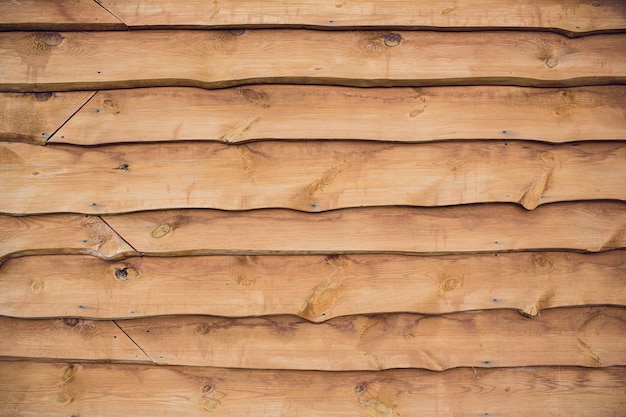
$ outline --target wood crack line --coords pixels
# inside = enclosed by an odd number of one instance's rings
[[[124,333],[127,338],[139,349],[150,362],[156,365],[158,365],[157,364],[150,355],[148,355],[144,349],[118,324],[116,320],[112,320],[113,324],[118,327],[120,331]]]
[[[119,233],[109,224],[106,221],[102,216],[98,216],[99,219],[114,233],[124,242],[137,254],[142,254],[132,245]]]
[[[114,13],[103,5],[101,2],[101,0],[94,0],[94,4],[95,3],[112,16],[125,26],[127,30],[130,30],[129,26],[119,17]]]

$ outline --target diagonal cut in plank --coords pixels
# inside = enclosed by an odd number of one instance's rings
[[[626,200],[626,142],[592,142],[552,145],[530,142],[474,141],[415,144],[394,144],[374,142],[317,141],[310,142],[277,141],[234,146],[211,142],[175,143],[148,143],[91,148],[65,145],[43,147],[19,143],[0,144],[0,173],[2,198],[0,212],[22,215],[61,212],[109,214],[148,210],[188,208],[235,210],[266,208],[286,208],[314,212],[353,207],[401,205],[412,206],[439,206],[478,203],[515,202],[529,209],[551,202],[595,199]]]
[[[0,261],[8,257],[41,254],[87,254],[101,257],[105,259],[117,259],[137,253],[105,223],[98,216],[89,216],[54,214],[53,215],[24,217],[0,216]],[[36,292],[42,289],[38,282],[33,282],[32,290]]]
[[[0,91],[48,91],[167,86],[190,86],[214,88],[256,83],[334,84],[352,86],[407,86],[488,84],[550,87],[626,83],[626,56],[623,52],[626,34],[598,35],[570,40],[554,33],[504,32],[338,32],[276,29],[247,31],[241,35],[221,30],[38,33],[26,32],[0,33]]]
[[[446,4],[423,0],[352,1],[340,0],[319,0],[314,2],[299,0],[286,2],[281,0],[234,0],[206,1],[200,0],[179,2],[170,0],[100,0],[102,5],[113,12],[131,27],[266,27],[289,26],[340,29],[377,26],[422,29],[466,30],[476,28],[484,29],[505,28],[554,30],[568,34],[582,34],[592,32],[622,30],[626,28],[626,5],[618,0],[591,2],[580,0],[517,0],[514,5],[506,1],[465,1]]]
[[[117,262],[108,262],[88,256],[30,256],[5,261],[0,268],[0,314],[18,317],[86,317],[103,319],[188,314],[199,314],[232,317],[272,315],[296,315],[317,322],[344,315],[398,312],[436,314],[479,309],[516,309],[531,317],[548,308],[581,305],[626,305],[625,281],[626,251],[611,251],[597,254],[585,254],[550,252],[532,252],[437,256],[370,255],[286,256],[197,256],[162,258],[150,257],[130,258]]]
[[[128,27],[93,0],[22,0],[14,1],[0,1],[0,31],[13,30],[39,30],[43,31],[64,30],[124,30]]]
[[[519,410],[524,410],[525,415],[607,416],[620,414],[625,400],[624,387],[626,368],[587,369],[560,367],[485,369],[459,368],[440,373],[416,369],[358,372],[335,372],[268,370],[242,370],[172,366],[11,362],[0,362],[0,406],[21,415],[67,416],[72,415],[140,415],[145,417],[184,416],[205,416],[212,411],[224,416],[264,416],[295,411],[301,417],[326,415],[341,416],[369,415],[385,417],[415,415],[475,416],[480,415],[520,415]]]
[[[86,145],[135,141],[206,140],[234,143],[264,139],[356,139],[415,142],[457,139],[521,139],[561,142],[585,140],[622,140],[626,138],[626,87],[621,85],[547,89],[493,86],[402,88],[364,88],[292,85],[256,85],[239,88],[210,90],[174,87],[101,91],[52,137],[50,142]],[[38,114],[32,112],[20,116],[29,120]],[[12,101],[23,95],[10,95]]]
[[[31,143],[36,144],[46,144],[49,138],[69,119],[94,96],[96,92],[82,91],[83,92],[29,93],[0,93],[0,140]]]
[[[8,359],[63,360],[100,361],[133,362],[152,363],[149,359],[123,331],[111,321],[93,321],[71,318],[52,320],[18,320],[0,316],[0,358]]]

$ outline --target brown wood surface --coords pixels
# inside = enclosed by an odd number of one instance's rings
[[[558,34],[542,32],[342,32],[279,29],[275,30],[250,30],[240,35],[222,30],[99,32],[68,32],[56,33],[8,32],[0,34],[0,91],[46,91],[163,86],[223,87],[261,82],[274,83],[333,84],[357,86],[398,86],[490,84],[537,86],[569,86],[626,83],[626,56],[623,52],[626,34],[598,35],[570,40]]]
[[[591,251],[600,251],[624,247],[626,243],[626,205],[612,202],[576,202],[546,205],[529,212],[522,208],[507,204],[425,208],[388,207],[345,209],[313,214],[281,209],[271,209],[237,212],[228,212],[212,210],[172,210],[144,212],[113,216],[104,216],[105,221],[131,245],[141,253],[157,255],[199,254],[342,253],[375,252],[403,252],[412,253],[498,251],[540,249],[567,249]]]
[[[351,207],[401,205],[412,206],[440,206],[492,202],[515,202],[530,210],[550,202],[599,199],[626,200],[626,143],[596,142],[556,145],[522,142],[485,141],[456,143],[398,144],[363,142],[316,141],[312,142],[260,142],[237,146],[215,143],[115,145],[93,148],[62,145],[44,147],[20,143],[0,144],[1,212],[21,215],[60,212],[109,214],[148,210],[187,208],[204,208],[238,210],[279,207],[314,212]]]
[[[93,0],[7,0],[0,2],[0,30],[80,30],[84,29],[99,30],[124,30],[127,26]]]
[[[0,93],[0,140],[22,142],[38,144],[45,144],[52,135],[77,111],[96,93],[85,91],[84,92],[38,93]],[[9,163],[0,157],[2,165]]]
[[[593,416],[620,416],[626,404],[626,368],[584,369],[563,367],[486,369],[459,368],[441,373],[423,370],[394,370],[374,372],[343,372],[244,370],[136,365],[0,362],[0,415],[9,416],[134,415],[162,417],[167,416],[205,416],[211,413],[227,416],[277,416],[281,415],[316,416],[320,415],[385,417],[418,415],[423,416],[500,416],[535,417],[539,415]]]
[[[186,140],[209,140],[229,143],[263,139],[358,139],[415,142],[456,139],[524,139],[558,142],[585,140],[626,140],[626,85],[545,89],[493,86],[466,87],[384,88],[361,89],[357,88],[295,85],[254,85],[239,88],[211,90],[173,87],[101,91],[50,139],[51,143],[68,143],[86,145],[121,142]],[[37,112],[20,116],[30,118],[38,117]]]
[[[0,215],[0,261],[8,257],[38,254],[86,254],[98,256],[107,259],[115,259],[134,254],[133,249],[102,221],[100,217],[60,214],[44,216],[16,217]],[[38,284],[34,283],[33,291],[38,291]]]
[[[90,321],[71,318],[52,320],[21,320],[4,317],[0,317],[0,357],[5,359],[58,360],[114,361],[121,362],[151,362],[136,344],[112,321]]]
[[[86,317],[103,319],[186,314],[201,314],[232,317],[272,315],[298,315],[311,321],[322,321],[338,316],[392,312],[411,312],[433,314],[482,309],[516,309],[531,317],[551,307],[590,305],[626,305],[626,251],[610,251],[597,254],[533,252],[443,256],[356,255],[340,256],[222,256],[159,258],[150,257],[130,258],[117,262],[107,262],[88,256],[31,256],[5,261],[0,268],[0,314],[18,317]]]
[[[522,29],[547,28],[575,34],[605,30],[620,30],[626,28],[626,5],[619,0],[590,2],[581,0],[524,0],[515,2],[470,0],[448,3],[435,3],[425,0],[393,0],[379,1],[323,0],[319,1],[301,0],[285,2],[278,0],[223,0],[219,1],[127,0],[103,0],[99,2],[131,27],[207,26],[214,27],[270,27],[287,25],[329,28],[364,27],[382,26],[412,28],[445,28],[455,30],[478,28],[518,28]]]

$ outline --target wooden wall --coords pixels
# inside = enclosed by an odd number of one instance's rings
[[[626,416],[626,32],[626,3],[620,0],[416,1],[322,0],[318,1],[25,0],[0,4],[0,416],[416,416]]]

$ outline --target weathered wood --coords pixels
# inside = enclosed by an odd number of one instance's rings
[[[415,142],[456,139],[524,139],[558,142],[585,140],[626,140],[626,86],[575,87],[567,89],[544,89],[491,86],[470,87],[380,88],[363,89],[340,87],[289,85],[257,85],[232,89],[207,90],[196,88],[154,88],[101,91],[51,138],[49,142],[85,145],[134,141],[209,140],[229,143],[263,139],[359,139]]]
[[[45,216],[15,217],[0,215],[0,261],[9,257],[39,254],[86,254],[98,256],[107,259],[116,259],[135,254],[134,250],[112,230],[99,217],[58,214]],[[36,292],[43,289],[34,281],[32,290]]]
[[[94,30],[123,30],[127,28],[121,21],[102,7],[95,0],[20,0],[18,1],[0,1],[0,30],[83,30],[87,29]]]
[[[22,142],[38,144],[45,144],[52,135],[78,110],[93,96],[96,92],[72,92],[62,93],[0,93],[0,140]],[[3,165],[8,162],[1,160]]]
[[[72,318],[53,320],[22,320],[0,317],[0,357],[7,359],[21,359],[28,358],[38,360],[77,360],[100,361],[136,362],[151,362],[148,358],[126,334],[113,321],[89,321]]]
[[[213,412],[226,416],[274,416],[291,414],[303,417],[324,415],[343,416],[480,416],[489,415],[531,417],[547,415],[587,416],[591,415],[614,416],[621,415],[626,401],[625,386],[626,368],[583,369],[556,367],[542,368],[484,369],[459,368],[440,373],[423,370],[394,370],[374,372],[341,372],[242,370],[138,365],[1,362],[0,367],[0,416],[37,415],[56,416],[83,415],[200,416]]]
[[[340,32],[297,30],[251,30],[241,34],[217,30],[173,31],[146,31],[123,32],[79,32],[45,33],[11,32],[0,34],[0,91],[52,91],[86,89],[169,86],[223,87],[261,82],[274,83],[334,84],[356,86],[403,86],[488,84],[538,86],[569,86],[626,83],[626,56],[623,52],[626,34],[599,35],[570,40],[554,33],[504,32]]]
[[[63,212],[107,214],[159,209],[200,208],[235,210],[277,207],[316,212],[349,207],[400,205],[415,206],[437,206],[492,202],[515,202],[531,210],[542,204],[561,201],[605,199],[626,200],[626,142],[591,142],[561,145],[549,145],[541,143],[488,141],[455,143],[399,144],[336,141],[284,142],[260,142],[237,146],[216,143],[113,145],[105,147],[90,148],[62,145],[44,147],[19,143],[0,144],[1,213],[32,214]]]
[[[578,202],[546,205],[531,212],[509,204],[428,208],[384,207],[348,209],[313,214],[277,209],[269,209],[244,212],[229,212],[210,210],[155,211],[103,217],[107,223],[139,252],[156,255],[197,254],[235,254],[401,252],[408,253],[499,251],[539,249],[567,249],[591,251],[601,251],[624,247],[626,243],[626,205],[608,202]]]
[[[626,5],[618,0],[598,2],[589,2],[581,0],[555,1],[522,0],[512,4],[506,1],[463,1],[452,4],[438,4],[427,0],[347,1],[326,0],[314,1],[245,0],[210,2],[201,0],[180,2],[169,0],[104,0],[100,3],[132,27],[247,27],[272,27],[288,25],[301,27],[342,28],[385,26],[390,27],[465,30],[475,28],[507,28],[555,30],[569,34],[619,30],[626,28]]]
[[[356,370],[375,370],[399,368],[424,368],[434,370],[444,370],[456,367],[500,367],[553,365],[606,366],[626,364],[626,308],[579,308],[547,310],[535,319],[527,319],[512,311],[458,313],[444,316],[392,315],[340,317],[319,325],[284,316],[264,318],[228,319],[209,317],[162,317],[118,322],[124,330],[157,364],[212,366],[235,368],[323,370],[335,371]]]
[[[343,256],[219,256],[164,258],[131,258],[117,262],[107,262],[88,256],[33,256],[7,260],[0,268],[0,314],[18,317],[61,317],[122,318],[182,314],[199,314],[236,317],[288,314],[297,315],[313,321],[322,321],[338,316],[392,312],[412,312],[433,314],[482,309],[517,309],[530,316],[536,316],[541,310],[554,307],[588,305],[626,305],[626,251],[611,251],[598,254],[535,252],[442,256],[357,255]]]

